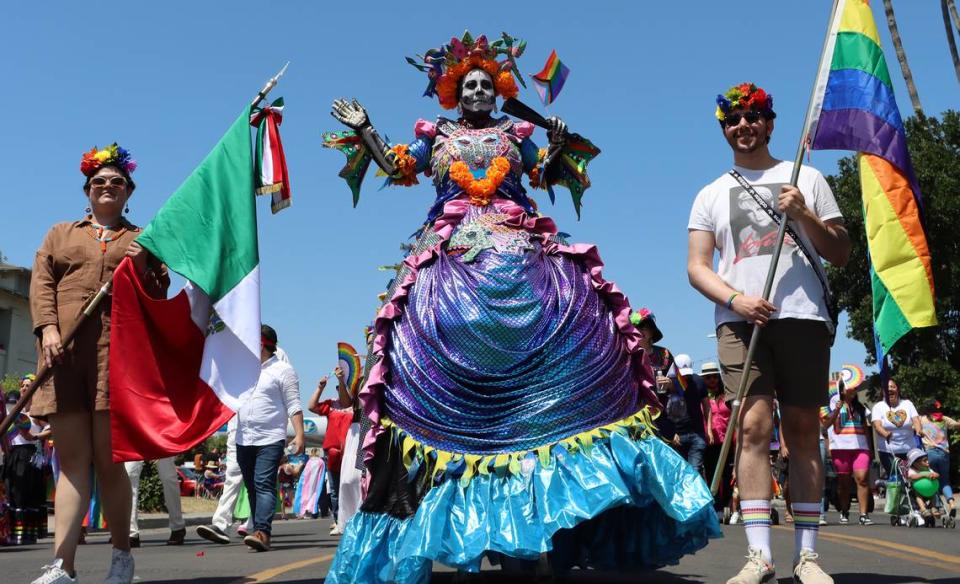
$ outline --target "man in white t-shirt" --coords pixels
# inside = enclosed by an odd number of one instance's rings
[[[717,116],[724,136],[733,152],[734,170],[703,188],[695,199],[688,224],[689,240],[688,275],[692,285],[715,304],[719,356],[725,388],[735,394],[745,370],[748,377],[747,396],[742,405],[742,431],[738,433],[737,477],[748,544],[748,564],[727,584],[758,584],[775,578],[770,542],[770,501],[772,497],[768,451],[772,430],[773,398],[777,396],[782,410],[782,430],[790,448],[790,470],[795,530],[794,576],[804,584],[833,582],[816,564],[815,546],[823,481],[819,447],[819,406],[826,405],[832,325],[817,272],[791,236],[782,248],[769,302],[761,297],[777,235],[777,223],[766,210],[789,217],[789,225],[809,252],[840,266],[846,264],[851,246],[836,201],[823,176],[813,168],[802,167],[796,187],[789,184],[794,164],[775,159],[767,149],[775,119],[771,97],[762,89],[750,83],[735,86],[717,98]],[[744,362],[754,323],[763,328],[754,362],[745,367]],[[720,251],[718,270],[713,267],[714,250]]]

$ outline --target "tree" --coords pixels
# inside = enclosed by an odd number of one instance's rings
[[[892,0],[883,0],[888,26],[902,73],[906,83],[913,107],[914,113],[921,116],[923,113],[918,94],[900,37],[893,7]]]
[[[905,123],[908,145],[923,198],[925,223],[936,289],[936,308],[939,326],[911,331],[894,346],[891,352],[896,379],[916,403],[931,397],[940,398],[949,412],[960,413],[960,239],[956,235],[960,220],[960,121],[960,111],[946,111],[941,120],[920,116],[909,118]],[[827,267],[831,288],[838,293],[838,302],[850,317],[848,336],[864,344],[868,355],[868,365],[876,362],[872,325],[872,300],[859,175],[855,156],[840,160],[838,175],[827,177],[844,215],[853,245],[850,262],[843,268]]]

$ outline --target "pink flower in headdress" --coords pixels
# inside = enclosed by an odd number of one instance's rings
[[[472,49],[471,53],[483,56],[487,53],[489,48],[487,39],[485,35],[481,35],[481,36],[477,38]]]
[[[450,43],[450,53],[458,60],[462,60],[467,56],[468,52],[466,47],[460,40],[455,37],[452,37]]]

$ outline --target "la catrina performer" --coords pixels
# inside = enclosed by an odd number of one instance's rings
[[[493,43],[466,35],[411,62],[430,75],[426,96],[438,96],[442,107],[459,110],[459,119],[418,120],[413,143],[389,145],[376,132],[359,102],[334,101],[332,115],[352,130],[325,134],[325,145],[345,151],[349,162],[342,172],[356,196],[371,159],[388,177],[388,184],[414,185],[420,173],[432,178],[438,197],[374,324],[373,365],[359,398],[371,426],[363,445],[370,483],[361,510],[348,524],[326,582],[427,582],[433,561],[476,573],[485,555],[532,561],[548,551],[555,572],[577,566],[619,570],[657,568],[702,548],[720,532],[709,491],[700,476],[654,434],[655,397],[651,370],[639,345],[627,298],[601,274],[602,263],[594,245],[566,243],[550,218],[538,214],[520,179],[527,173],[532,187],[567,186],[578,200],[587,185],[586,165],[599,151],[555,118],[548,119],[550,148],[540,151],[531,139],[533,124],[493,116],[496,95],[506,99],[517,94],[515,61],[524,44],[508,36]]]

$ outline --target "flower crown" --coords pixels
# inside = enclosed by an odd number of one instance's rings
[[[120,168],[128,174],[133,172],[137,167],[137,163],[132,157],[129,151],[121,147],[120,148],[116,142],[101,151],[96,147],[83,154],[80,167],[81,172],[87,177],[91,177],[102,167],[108,165],[114,165]]]
[[[407,57],[407,62],[421,71],[427,73],[429,80],[427,88],[423,95],[429,97],[438,96],[440,104],[444,109],[454,109],[458,102],[457,93],[461,79],[473,69],[483,69],[493,78],[496,93],[504,98],[515,97],[519,91],[514,79],[514,75],[523,83],[516,65],[515,59],[521,56],[525,48],[525,42],[503,33],[501,39],[490,43],[484,34],[474,39],[467,30],[461,38],[452,37],[449,43],[439,48],[429,50],[419,57],[423,64],[413,58]],[[496,61],[501,54],[507,58],[502,61]]]
[[[719,122],[723,122],[728,114],[734,109],[753,110],[761,112],[768,120],[777,117],[773,109],[773,98],[762,89],[751,83],[743,83],[732,87],[724,95],[717,95],[716,101],[717,107],[715,115]]]
[[[630,314],[630,321],[634,326],[638,326],[644,321],[648,319],[653,319],[655,322],[655,317],[651,311],[647,308],[642,308],[638,311],[634,312]]]

